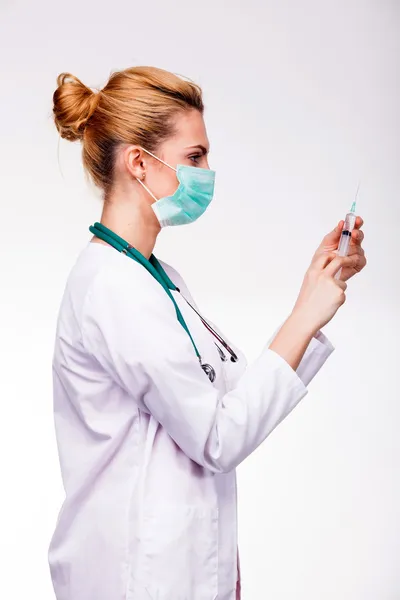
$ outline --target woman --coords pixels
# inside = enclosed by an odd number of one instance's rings
[[[292,312],[250,366],[242,353],[210,320],[205,321],[179,272],[153,255],[157,236],[163,227],[191,223],[203,213],[212,199],[215,176],[208,163],[209,144],[203,119],[202,93],[198,85],[158,68],[136,67],[112,74],[106,86],[96,94],[70,74],[60,74],[53,100],[55,125],[63,138],[82,141],[84,166],[105,197],[100,223],[89,228],[94,235],[81,252],[69,276],[59,312],[53,364],[55,422],[61,469],[66,495],[49,548],[49,565],[58,600],[232,600],[240,597],[235,467],[252,453],[307,393],[307,386],[335,348],[320,330],[333,316],[345,300],[346,280],[365,265],[361,231],[362,219],[358,217],[348,258],[335,255],[343,222],[326,235],[311,262]],[[342,281],[333,276],[342,267]]]

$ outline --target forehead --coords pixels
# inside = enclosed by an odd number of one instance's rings
[[[203,117],[198,110],[191,110],[189,111],[182,111],[177,114],[175,118],[175,133],[172,139],[173,140],[185,146],[192,146],[200,144],[209,149],[209,142]]]

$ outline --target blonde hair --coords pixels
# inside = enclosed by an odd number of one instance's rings
[[[174,124],[173,117],[180,111],[195,109],[203,114],[204,110],[201,87],[191,81],[159,68],[142,66],[130,68],[112,73],[103,89],[96,92],[82,83],[78,78],[68,73],[61,73],[57,78],[57,88],[53,95],[53,114],[55,125],[62,138],[72,141],[82,140],[82,158],[84,167],[97,186],[104,190],[106,198],[113,184],[115,150],[121,143],[138,144],[152,152],[156,151],[158,145],[174,133]]]

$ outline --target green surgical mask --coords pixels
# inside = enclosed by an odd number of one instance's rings
[[[156,201],[151,206],[162,228],[163,227],[187,224],[195,221],[204,213],[213,198],[215,179],[215,171],[207,169],[179,164],[176,169],[172,167],[150,152],[142,148],[146,152],[176,172],[179,185],[176,191],[171,195],[157,199],[153,194],[138,177],[139,182],[154,199]]]

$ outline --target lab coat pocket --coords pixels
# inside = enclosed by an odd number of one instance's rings
[[[164,506],[153,513],[145,512],[142,530],[141,545],[142,570],[138,575],[148,595],[143,597],[161,600],[212,600],[217,597],[218,589],[217,571],[218,567],[218,509],[187,505],[185,506]]]

